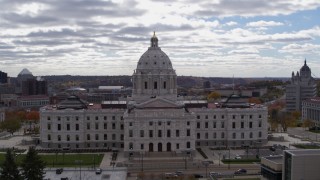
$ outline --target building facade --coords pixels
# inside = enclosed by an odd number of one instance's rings
[[[246,104],[227,106],[216,106],[205,101],[198,100],[192,101],[186,101],[177,98],[177,76],[170,59],[158,46],[158,39],[154,34],[151,40],[151,44],[147,51],[140,58],[132,78],[133,85],[132,96],[125,101],[107,101],[100,104],[89,104],[76,97],[71,97],[57,105],[44,106],[40,111],[40,138],[43,148],[62,148],[66,147],[75,148],[121,148],[127,156],[149,152],[162,152],[166,151],[178,153],[193,153],[197,147],[205,146],[222,147],[240,147],[244,145],[255,146],[267,142],[267,108],[263,106]]]
[[[286,86],[286,107],[287,111],[301,111],[301,109],[302,101],[316,96],[316,83],[314,79],[311,75],[311,70],[307,65],[305,59],[304,65],[301,67],[300,72],[301,73],[297,72],[296,75],[292,72],[291,82],[290,84]]]
[[[302,104],[302,120],[311,120],[315,125],[315,126],[319,127],[320,125],[320,97],[315,97],[303,101]]]

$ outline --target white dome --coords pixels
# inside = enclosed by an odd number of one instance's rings
[[[137,70],[141,70],[146,69],[150,70],[151,69],[159,69],[163,70],[168,69],[172,70],[173,68],[170,60],[168,56],[162,51],[160,47],[158,47],[158,40],[156,36],[155,37],[155,33],[151,39],[151,47],[149,47],[147,51],[143,54],[139,60],[137,67]]]

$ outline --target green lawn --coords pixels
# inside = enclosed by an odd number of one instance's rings
[[[80,162],[76,164],[76,161],[81,161],[81,166],[91,166],[96,165],[94,166],[100,165],[101,162],[103,157],[103,154],[66,154],[64,155],[59,153],[59,154],[40,155],[41,158],[46,162],[46,166],[49,167],[76,167],[80,166]],[[25,156],[24,154],[23,154],[24,155],[18,155],[17,157],[17,161],[19,165]],[[2,153],[0,155],[0,163],[4,162],[5,155],[6,154]]]
[[[225,164],[228,164],[230,161],[230,164],[251,164],[255,163],[260,162],[260,159],[229,159],[231,160],[226,159],[221,161]]]

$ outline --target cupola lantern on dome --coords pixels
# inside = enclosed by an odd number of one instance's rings
[[[155,34],[155,30],[154,33],[151,39],[151,46],[149,47],[158,47],[158,39]]]

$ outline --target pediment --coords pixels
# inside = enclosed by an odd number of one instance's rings
[[[136,104],[135,107],[140,109],[141,107],[141,109],[146,108],[181,108],[184,106],[181,104],[179,104],[173,101],[167,100],[169,99],[159,98],[155,98],[150,100],[149,100],[139,104]]]

